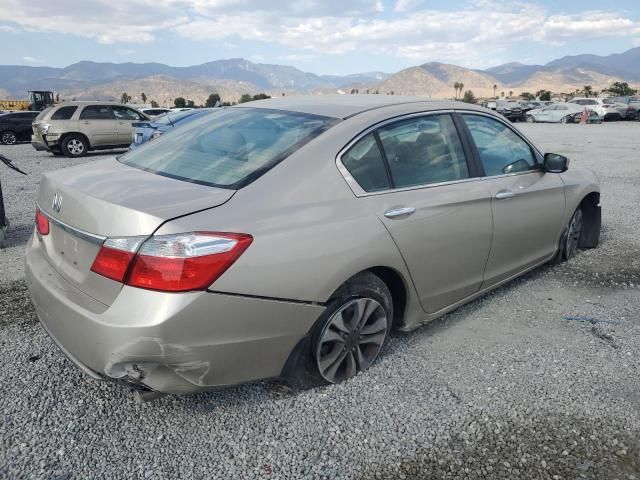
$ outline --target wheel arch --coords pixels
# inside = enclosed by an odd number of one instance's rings
[[[396,269],[388,266],[375,266],[360,271],[346,279],[339,285],[331,295],[330,299],[335,297],[351,279],[365,272],[370,272],[377,276],[386,285],[390,292],[393,308],[393,326],[397,327],[405,325],[405,319],[409,297],[409,285],[403,274]]]

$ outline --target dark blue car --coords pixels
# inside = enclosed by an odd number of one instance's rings
[[[133,123],[132,142],[129,149],[136,148],[147,142],[156,138],[173,129],[189,123],[191,121],[218,110],[215,107],[174,112],[170,112],[154,120]]]

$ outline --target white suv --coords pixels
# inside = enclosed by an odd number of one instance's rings
[[[604,99],[600,98],[574,98],[567,103],[571,103],[585,106],[590,110],[596,111],[603,120],[620,120],[623,116],[618,105],[611,103],[606,103]]]

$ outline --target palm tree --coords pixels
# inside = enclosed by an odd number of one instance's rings
[[[593,90],[592,86],[588,85],[585,85],[583,89],[584,95],[584,96],[588,98],[592,94]]]
[[[461,96],[462,98],[462,93],[464,86],[464,84],[463,83],[459,83],[460,98]]]
[[[494,97],[496,97],[496,92],[498,87],[495,83],[493,86],[494,93]]]
[[[501,93],[501,97],[504,98],[505,97],[505,93],[503,90]]]
[[[454,99],[457,99],[458,93],[459,87],[460,89],[460,84],[457,82],[454,83],[455,94]]]
[[[513,95],[513,91],[509,91],[509,97],[511,98]]]

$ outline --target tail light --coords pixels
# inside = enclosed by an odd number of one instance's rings
[[[131,286],[154,290],[177,292],[199,290],[204,290],[216,280],[237,260],[253,241],[253,237],[245,234],[206,232],[194,232],[182,234],[153,236],[146,241],[140,237],[111,238],[106,240],[93,263],[91,270],[96,273]]]
[[[49,221],[47,217],[38,209],[36,209],[35,222],[37,231],[40,235],[45,236],[49,234],[50,228]]]

